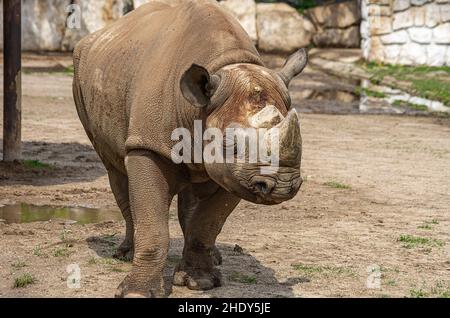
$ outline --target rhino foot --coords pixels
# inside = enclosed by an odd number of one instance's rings
[[[222,278],[221,274],[219,270],[215,268],[209,269],[198,269],[189,267],[182,264],[179,264],[175,270],[173,278],[173,284],[176,286],[185,286],[189,289],[194,290],[209,290],[222,285]]]
[[[118,287],[115,294],[115,298],[160,298],[165,297],[167,293],[164,287],[164,283],[162,280],[152,284],[147,283],[143,284],[142,280],[138,280],[133,278],[132,273],[126,277]],[[146,287],[150,284],[150,288]]]

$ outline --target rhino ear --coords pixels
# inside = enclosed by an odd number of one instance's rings
[[[185,99],[191,103],[194,107],[202,108],[208,106],[210,102],[210,99],[214,92],[216,88],[217,84],[217,79],[215,75],[211,77],[208,71],[203,67],[196,64],[193,64],[183,75],[181,78],[180,85],[181,91]]]
[[[307,64],[308,60],[308,56],[305,49],[300,49],[289,57],[286,62],[282,69],[278,74],[285,84],[287,88],[292,79],[296,76],[301,73]]]

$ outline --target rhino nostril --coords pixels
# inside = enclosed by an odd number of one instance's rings
[[[271,193],[274,187],[275,186],[271,183],[264,181],[258,181],[253,183],[253,186],[256,191],[266,195]]]

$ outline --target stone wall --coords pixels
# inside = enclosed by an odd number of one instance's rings
[[[305,15],[312,21],[316,28],[316,31],[313,37],[313,42],[316,47],[338,47],[355,48],[360,47],[360,31],[361,13],[359,1],[355,0],[340,3],[321,6],[306,10]]]
[[[362,47],[364,57],[369,60],[393,64],[415,65],[450,66],[450,0],[361,0],[362,21],[361,25]]]
[[[325,47],[359,47],[360,38],[359,31],[360,14],[356,0],[351,0],[341,4],[319,7],[309,10],[302,15],[294,8],[284,3],[255,3],[255,0],[223,0],[219,3],[235,16],[261,51],[269,53],[277,53],[288,54],[299,48],[308,46],[314,42],[316,46]],[[103,27],[133,9],[145,3],[158,0],[26,0],[22,0],[22,48],[27,51],[70,51],[82,37]],[[79,5],[81,16],[79,28],[75,29],[69,28],[66,23],[69,15],[74,13],[67,9],[71,3]],[[0,14],[0,47],[2,44],[2,14]],[[4,0],[0,0],[0,12],[3,5]]]
[[[84,36],[105,26],[110,22],[120,17],[125,13],[128,3],[134,0],[97,0],[93,1],[81,0],[22,0],[22,48],[26,51],[67,51],[72,50],[75,44]],[[80,19],[80,29],[72,29],[68,28],[66,22],[70,11],[66,11],[71,3],[80,5],[82,19]],[[3,14],[2,9],[0,9],[0,45],[3,46]],[[0,0],[0,8],[3,7],[3,0]]]

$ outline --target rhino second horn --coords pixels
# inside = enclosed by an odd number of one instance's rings
[[[266,132],[265,138],[266,146],[271,150],[272,136],[274,133],[275,129],[278,129],[279,139],[278,148],[280,159],[280,161],[287,162],[291,162],[294,164],[300,160],[301,156],[302,147],[302,143],[299,117],[295,109],[292,109],[283,120],[276,126]]]
[[[284,118],[280,111],[273,105],[267,105],[260,111],[256,114],[249,118],[249,123],[251,127],[258,128],[271,128],[280,123]]]

